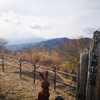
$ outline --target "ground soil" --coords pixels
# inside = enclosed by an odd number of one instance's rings
[[[1,68],[1,65],[0,67],[0,100],[35,100],[37,98],[38,94],[38,93],[41,89],[40,83],[41,79],[39,76],[36,76],[36,80],[34,85],[33,76],[33,74],[31,73],[29,73],[25,71],[23,71],[21,79],[19,73],[19,68],[16,68],[8,66],[5,67],[5,71],[3,72]],[[48,99],[52,100],[56,100],[55,99],[58,95],[63,97],[64,99],[65,100],[75,100],[75,91],[68,91],[71,89],[65,85],[63,85],[59,83],[57,83],[56,91],[54,91],[53,85],[54,85],[52,81],[48,81],[50,82],[50,86],[49,90],[50,94],[50,98]],[[61,79],[62,81],[64,80],[60,77],[57,78]],[[52,72],[51,75],[52,77]],[[71,84],[73,83],[68,83]]]

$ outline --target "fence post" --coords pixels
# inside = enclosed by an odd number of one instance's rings
[[[80,62],[78,68],[78,74],[77,83],[78,81],[77,86],[77,100],[85,100],[86,96],[86,90],[87,78],[88,64],[88,50],[86,49],[84,49],[82,53],[80,55]]]
[[[56,89],[56,66],[54,66],[54,92]]]
[[[33,65],[34,67],[33,73],[34,75],[34,85],[35,83],[35,77],[36,67],[36,63],[35,61]]]
[[[89,60],[88,69],[87,84],[87,96],[86,100],[100,100],[100,30],[99,32],[98,30],[94,32],[93,35],[93,39],[91,40],[90,47],[89,52],[90,50],[89,55]]]
[[[20,77],[21,79],[21,75],[22,65],[22,59],[19,60],[20,66],[19,65],[20,71]]]
[[[79,93],[80,87],[80,61],[78,64],[78,70],[77,79],[77,83],[76,96],[76,100],[77,100],[82,97],[81,96]]]
[[[4,55],[2,55],[1,59],[2,57],[2,70],[4,73]]]

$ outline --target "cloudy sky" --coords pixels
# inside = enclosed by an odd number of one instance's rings
[[[23,38],[42,37],[47,39],[61,37],[75,38],[80,36],[87,37],[92,37],[93,32],[97,30],[100,30],[100,0],[0,0],[0,38]]]

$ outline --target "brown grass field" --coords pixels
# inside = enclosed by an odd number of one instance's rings
[[[23,71],[22,78],[19,77],[19,68],[15,68],[10,66],[5,66],[5,72],[2,72],[1,65],[0,68],[0,100],[35,100],[37,98],[38,94],[38,93],[41,89],[40,84],[40,80],[41,80],[39,76],[36,76],[36,82],[34,85],[33,78],[33,74],[31,73],[29,73],[25,71]],[[64,99],[65,100],[75,100],[75,90],[71,91],[69,91],[70,89],[69,87],[60,83],[57,83],[57,86],[55,91],[54,92],[53,85],[53,81],[49,80],[50,84],[49,93],[50,91],[50,98],[48,99],[52,100],[56,100],[54,99],[58,96],[62,96]],[[70,84],[74,84],[71,81],[64,79],[60,76],[58,74],[57,79],[60,79],[61,81],[65,81],[69,83]],[[49,71],[49,75],[52,77],[53,74],[50,72]],[[39,71],[43,72],[41,71],[44,71],[40,69]]]

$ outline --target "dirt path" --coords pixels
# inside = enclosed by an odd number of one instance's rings
[[[29,77],[23,75],[22,79],[20,79],[19,74],[15,73],[12,71],[6,70],[6,72],[1,72],[0,70],[0,100],[35,100],[37,97],[38,92],[41,90],[40,84],[40,80],[38,79],[37,79],[35,84],[33,83],[33,79]],[[55,92],[53,89],[53,84],[51,84],[49,92],[50,92],[50,100],[55,100],[55,97],[59,95],[63,97],[66,100],[75,100],[75,98],[73,97],[71,92],[69,91],[67,91],[67,87],[60,84],[57,84],[57,88]]]

